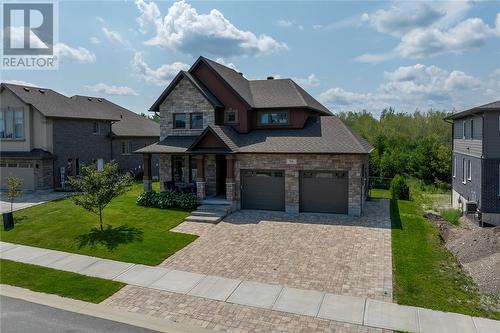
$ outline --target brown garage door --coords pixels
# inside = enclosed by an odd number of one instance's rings
[[[33,164],[31,163],[6,163],[5,166],[0,167],[1,181],[1,189],[3,190],[7,189],[7,178],[10,176],[14,176],[20,178],[22,181],[22,186],[23,190],[35,190],[35,180]]]
[[[241,191],[241,204],[243,209],[273,210],[282,211],[285,209],[285,179],[283,171],[273,170],[242,170],[241,177],[241,182],[242,186]]]
[[[347,214],[348,210],[348,174],[344,171],[300,171],[300,211],[305,212],[330,213]]]

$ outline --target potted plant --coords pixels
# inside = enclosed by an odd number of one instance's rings
[[[14,199],[21,196],[22,192],[21,188],[22,184],[22,180],[20,178],[13,176],[9,176],[7,179],[7,191],[6,195],[10,203],[10,212],[3,213],[3,220],[4,230],[8,230],[14,227],[14,222],[12,210],[13,210],[13,203]]]

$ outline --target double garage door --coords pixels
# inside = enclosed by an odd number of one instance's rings
[[[330,213],[347,214],[348,208],[348,179],[347,172],[343,171],[299,171],[299,190],[300,212]],[[281,170],[242,170],[241,177],[241,204],[243,209],[255,209],[285,211],[285,173]]]

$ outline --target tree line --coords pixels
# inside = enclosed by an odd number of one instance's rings
[[[432,110],[425,112],[417,111],[411,114],[400,112],[396,112],[393,108],[383,110],[379,119],[376,118],[368,111],[339,113],[338,117],[375,147],[370,157],[370,176],[393,178],[397,173],[417,178],[428,184],[435,184],[439,186],[445,186],[451,182],[451,124],[443,120],[451,113]]]

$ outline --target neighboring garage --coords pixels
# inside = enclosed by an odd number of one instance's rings
[[[26,163],[1,163],[0,165],[1,185],[1,189],[7,189],[7,180],[9,176],[14,176],[22,180],[22,186],[23,190],[35,190],[35,180],[34,167],[32,163]]]
[[[284,171],[280,170],[241,170],[241,182],[242,186],[241,191],[241,205],[243,209],[273,210],[280,211],[285,211],[285,180]]]
[[[329,213],[344,214],[348,214],[348,173],[345,171],[300,171],[300,211],[303,212]]]

